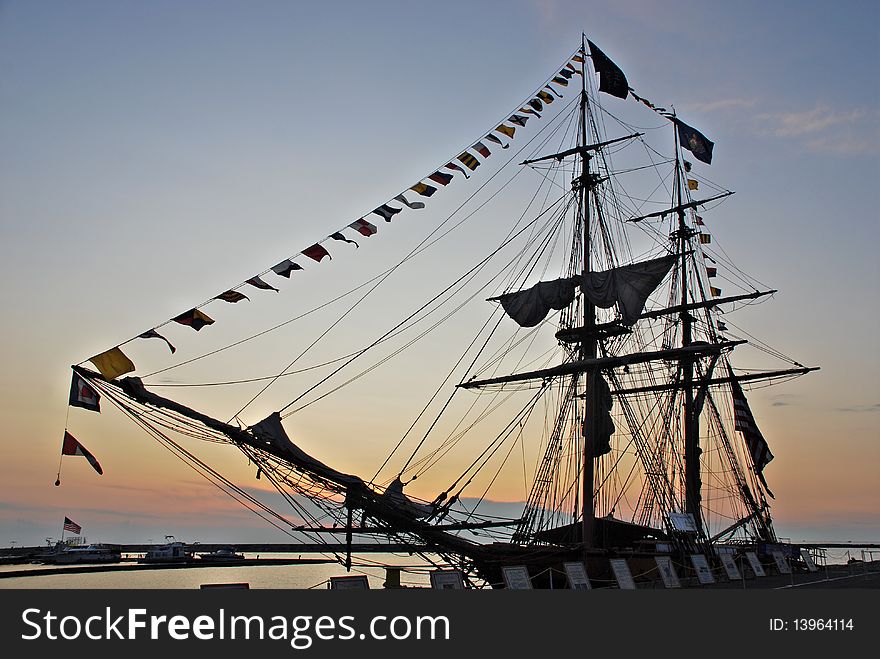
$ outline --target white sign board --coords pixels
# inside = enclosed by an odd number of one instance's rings
[[[729,580],[740,580],[742,577],[732,555],[728,553],[722,553],[719,557],[722,563],[722,565]]]
[[[568,578],[570,589],[574,589],[591,590],[591,585],[587,576],[584,564],[580,562],[565,562],[564,568]]]
[[[503,566],[502,571],[505,584],[508,589],[531,589],[532,586],[526,566]]]
[[[809,572],[815,572],[819,570],[815,563],[808,549],[802,548],[800,551],[801,558],[803,559],[806,565]]]
[[[691,532],[696,533],[697,531],[696,525],[692,513],[669,513],[668,515],[670,523],[676,531],[685,532]]]
[[[353,576],[330,577],[330,589],[369,589],[369,584],[366,575],[357,575]]]
[[[780,574],[791,574],[791,568],[785,556],[779,551],[773,551],[772,554],[778,570]]]
[[[635,590],[636,586],[627,563],[625,559],[610,559],[610,563],[616,580],[620,589]]]
[[[701,554],[692,554],[690,558],[698,579],[701,584],[715,583],[715,580],[710,569],[705,555]]]
[[[655,560],[657,564],[660,575],[666,588],[680,588],[680,582],[671,560],[671,558],[667,556],[656,556]]]
[[[462,572],[458,570],[435,570],[430,573],[430,580],[432,589],[465,589]]]
[[[755,552],[749,552],[744,553],[747,559],[752,570],[756,577],[762,577],[766,576],[764,569]]]

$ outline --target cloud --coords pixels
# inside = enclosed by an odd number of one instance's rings
[[[879,412],[880,412],[880,403],[876,403],[874,404],[858,405],[846,407],[835,408],[835,411],[849,413]]]
[[[812,151],[817,152],[822,152],[839,155],[857,155],[870,154],[880,152],[880,137],[876,134],[869,136],[846,135],[832,138],[828,137],[818,138],[807,143],[808,148]]]
[[[880,129],[878,125],[880,113],[859,108],[844,110],[836,110],[823,105],[818,105],[810,110],[791,112],[764,113],[755,115],[759,134],[785,139],[799,140],[805,149],[814,153],[843,156],[851,156],[880,153]]]
[[[862,109],[856,109],[845,112],[835,111],[823,106],[818,106],[812,110],[797,112],[765,113],[757,115],[757,119],[765,124],[765,130],[778,137],[792,137],[819,133],[833,126],[850,125],[864,118],[867,113]]]
[[[730,98],[704,102],[693,102],[685,104],[683,108],[689,111],[703,113],[707,113],[732,110],[732,109],[753,107],[756,103],[755,99]]]
[[[776,407],[780,407],[794,405],[795,401],[791,400],[797,397],[792,394],[778,394],[773,397],[773,401],[770,406]]]

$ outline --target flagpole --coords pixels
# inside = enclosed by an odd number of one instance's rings
[[[62,464],[63,459],[63,455],[64,439],[62,439],[62,447],[61,454],[59,458],[58,472],[56,477],[55,486],[60,486],[60,475]],[[65,435],[67,434],[68,428],[70,408],[70,404],[68,404],[66,410],[66,414],[64,428]]]

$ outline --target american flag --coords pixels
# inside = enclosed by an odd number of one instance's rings
[[[65,516],[64,521],[63,529],[65,530],[78,535],[81,533],[81,526],[76,523],[69,518]]]
[[[765,466],[774,458],[767,443],[757,425],[749,407],[743,391],[729,365],[728,370],[731,380],[734,416],[734,430],[741,432],[748,448],[753,462],[756,474],[772,498],[772,495],[767,485],[762,472]]]

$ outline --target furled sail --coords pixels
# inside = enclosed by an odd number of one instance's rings
[[[624,324],[630,326],[635,323],[642,311],[649,295],[656,289],[663,280],[676,259],[674,254],[647,261],[640,262],[603,271],[586,273],[581,279],[581,290],[592,303],[601,308],[609,308],[617,304]]]
[[[624,324],[631,325],[635,323],[642,311],[649,295],[659,286],[676,259],[673,254],[655,259],[601,271],[587,273],[582,276],[558,279],[536,284],[528,289],[505,294],[497,298],[508,315],[522,327],[532,327],[544,320],[551,309],[561,310],[573,302],[577,285],[591,303],[601,308],[609,308],[617,304]]]
[[[574,301],[576,284],[575,278],[563,278],[546,282],[540,282],[528,289],[503,295],[498,298],[505,312],[522,327],[534,327],[544,320],[551,309],[561,310],[569,305]]]

